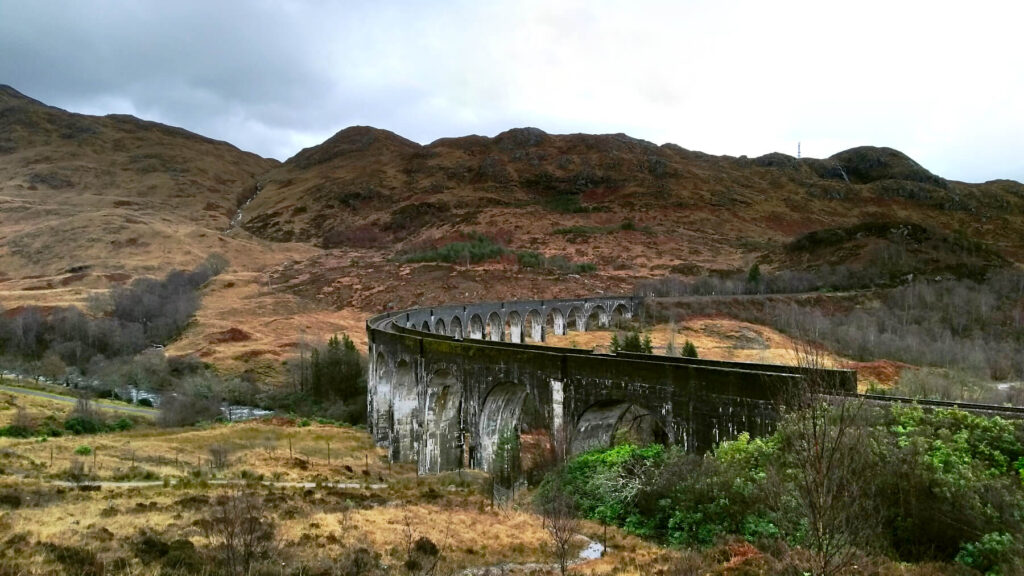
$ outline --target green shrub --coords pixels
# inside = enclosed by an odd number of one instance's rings
[[[131,430],[134,426],[134,422],[126,417],[121,417],[111,425],[112,429],[116,431],[124,431]]]
[[[848,470],[847,486],[855,486],[861,496],[874,539],[857,543],[865,553],[893,554],[903,561],[954,561],[991,574],[1017,567],[1008,563],[1020,555],[1024,524],[1024,487],[1020,477],[1024,464],[1021,442],[1024,432],[1018,423],[951,410],[924,411],[916,407],[894,407],[885,411],[866,408],[851,424],[863,428],[866,450],[862,469]],[[567,463],[558,480],[574,495],[578,509],[586,517],[625,528],[629,532],[663,542],[685,546],[707,546],[726,536],[738,536],[752,542],[782,540],[791,546],[810,546],[807,509],[800,504],[800,482],[811,481],[798,454],[797,423],[787,418],[774,435],[755,439],[744,433],[701,457],[675,448],[622,446],[583,453]],[[965,535],[985,535],[976,541],[965,541]]]
[[[105,431],[105,425],[100,419],[84,416],[72,416],[64,421],[64,429],[76,435],[89,434],[95,434]]]
[[[984,535],[980,540],[964,544],[954,560],[959,563],[983,573],[996,575],[1001,574],[999,568],[1013,560],[1014,556],[1014,539],[1009,533],[993,532]]]
[[[35,435],[35,432],[31,427],[13,424],[5,427],[0,427],[0,437],[21,438],[29,438]]]
[[[665,456],[665,448],[660,445],[653,445],[645,448],[624,444],[608,450],[595,450],[582,453],[566,466],[562,482],[569,493],[574,494],[578,508],[585,516],[605,523],[623,525],[629,522],[640,523],[634,504],[639,496],[642,485],[650,479],[647,474],[652,473],[659,467]]]
[[[533,251],[518,251],[516,254],[518,264],[524,268],[542,268],[545,264],[545,257],[540,253]]]
[[[466,241],[454,242],[435,248],[407,254],[401,257],[402,262],[413,262],[476,263],[497,258],[506,253],[506,249],[490,238],[481,234],[465,234]]]
[[[650,335],[646,333],[642,338],[637,330],[633,330],[625,333],[621,338],[618,333],[613,333],[610,343],[610,352],[616,353],[621,351],[626,352],[643,353],[650,354],[654,351]]]
[[[90,446],[86,445],[80,445],[75,448],[74,452],[76,455],[87,456],[92,454],[93,450]]]

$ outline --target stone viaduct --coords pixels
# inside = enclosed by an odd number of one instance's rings
[[[775,401],[809,377],[827,375],[839,392],[856,393],[856,372],[841,370],[808,370],[797,367],[681,358],[630,353],[608,354],[542,345],[548,335],[604,328],[629,319],[639,312],[643,300],[627,296],[603,296],[591,298],[480,303],[419,308],[377,315],[367,321],[370,361],[367,419],[376,443],[389,447],[392,462],[416,462],[421,475],[466,468],[489,470],[500,440],[512,433],[518,440],[524,472],[539,455],[573,453],[627,439],[678,444],[691,451],[702,451],[745,430],[756,436],[771,432],[776,416]]]

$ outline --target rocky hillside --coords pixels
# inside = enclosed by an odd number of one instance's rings
[[[799,159],[776,153],[753,159],[711,156],[670,145],[659,146],[623,135],[549,135],[535,128],[512,129],[493,138],[475,136],[441,139],[424,147],[387,131],[366,127],[345,128],[323,144],[303,151],[263,176],[263,191],[246,212],[244,229],[270,240],[308,242],[323,247],[405,251],[442,244],[469,232],[490,234],[517,248],[593,261],[602,271],[625,271],[637,276],[734,268],[756,259],[768,264],[795,264],[785,248],[801,235],[824,229],[853,227],[868,222],[928,227],[933,235],[954,235],[980,241],[1009,260],[1024,261],[1024,185],[1004,180],[975,185],[949,181],[933,174],[897,150],[861,146],[824,159]]]
[[[778,153],[752,158],[715,157],[669,144],[659,146],[623,135],[551,135],[534,128],[513,129],[493,137],[445,138],[424,146],[375,127],[351,127],[279,164],[187,131],[125,116],[84,116],[49,107],[5,86],[0,87],[0,306],[85,304],[91,295],[139,275],[161,275],[172,267],[191,267],[213,251],[227,255],[232,268],[207,287],[198,319],[171,348],[172,353],[197,353],[212,362],[277,365],[301,342],[344,330],[361,343],[364,317],[384,309],[437,302],[560,296],[629,291],[639,278],[741,271],[758,261],[763,270],[891,266],[893,274],[976,276],[992,268],[1024,262],[1024,185],[1010,181],[969,184],[945,180],[892,148],[859,147],[822,159],[798,159]],[[490,250],[485,257],[451,257],[456,241]],[[231,218],[243,206],[239,227]]]
[[[254,188],[257,176],[273,168],[278,162],[246,153],[229,144],[212,140],[180,129],[121,115],[98,117],[75,114],[40,103],[6,86],[0,86],[0,277],[55,276],[70,270],[83,271],[94,269],[109,273],[159,272],[166,262],[185,267],[201,260],[205,252],[217,250],[216,232],[226,231],[239,197]]]

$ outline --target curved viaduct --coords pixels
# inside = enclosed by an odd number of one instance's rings
[[[531,461],[555,454],[574,453],[623,439],[659,440],[700,452],[745,430],[755,435],[771,432],[776,415],[771,401],[806,377],[807,371],[798,367],[691,359],[628,353],[614,355],[540,345],[548,335],[602,328],[634,317],[643,301],[632,297],[604,296],[591,298],[480,303],[419,308],[377,315],[367,321],[370,361],[367,421],[377,444],[389,446],[392,462],[416,462],[421,475],[464,468],[489,470],[499,445],[513,434],[521,449],[522,468],[529,469]],[[856,372],[841,370],[828,372],[841,391],[856,392]]]

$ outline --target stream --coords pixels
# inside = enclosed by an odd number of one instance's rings
[[[229,226],[225,233],[231,232],[235,228],[239,226],[243,218],[243,210],[249,206],[255,198],[259,195],[263,188],[263,182],[257,182],[256,184],[254,193],[240,206],[229,222]]]
[[[546,571],[551,570],[558,570],[558,563],[503,563],[492,565],[467,568],[458,573],[462,576],[483,576],[487,574],[513,574],[517,573],[528,574],[540,570]],[[591,539],[581,534],[577,534],[577,538],[586,541],[587,545],[580,551],[576,559],[568,564],[572,566],[602,557],[605,551],[604,547],[599,541]]]

